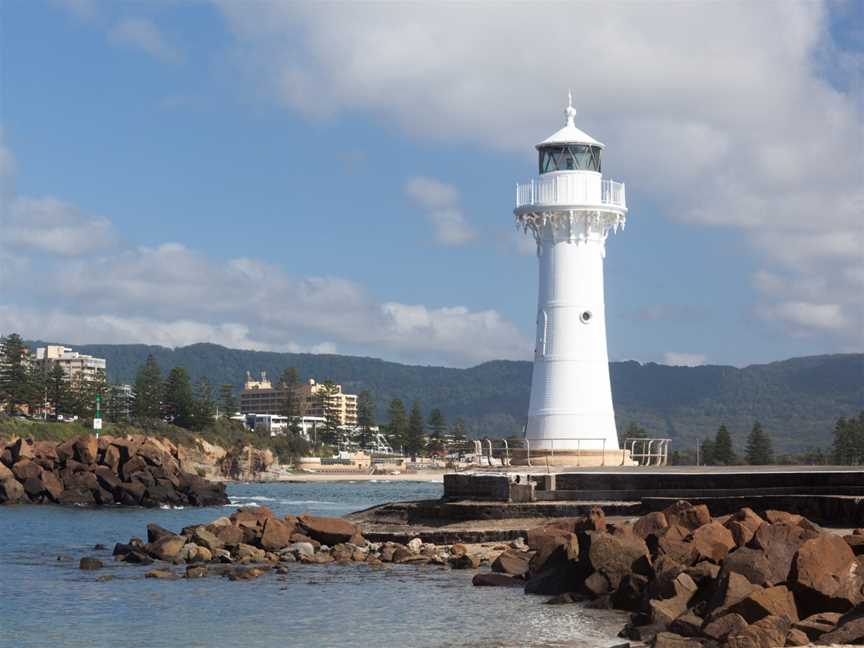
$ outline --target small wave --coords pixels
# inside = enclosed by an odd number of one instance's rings
[[[186,507],[182,506],[173,506],[169,504],[168,504],[163,503],[159,505],[159,508],[165,510],[182,510]]]
[[[234,498],[232,498],[229,504],[225,504],[222,506],[228,506],[232,507],[239,506],[252,507],[256,507],[261,506],[255,502],[242,502],[238,501]]]
[[[233,496],[232,500],[265,501],[277,501],[277,499],[272,497],[262,496]]]

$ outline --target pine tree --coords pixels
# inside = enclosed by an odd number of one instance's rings
[[[135,418],[144,424],[156,421],[161,418],[161,406],[163,395],[163,387],[161,370],[152,354],[147,357],[144,365],[139,367],[136,377],[134,391],[134,405],[133,410]]]
[[[371,438],[371,428],[375,426],[375,404],[368,390],[362,390],[358,396],[357,403],[357,421],[360,431],[360,435],[358,441],[361,448],[366,448],[370,444]]]
[[[52,405],[55,416],[61,414],[69,412],[69,389],[68,380],[65,372],[59,363],[53,362],[47,373],[46,380],[46,400]]]
[[[333,405],[333,397],[338,393],[335,384],[330,380],[325,380],[318,395],[324,415],[325,421],[322,437],[322,442],[332,445],[338,445],[339,441],[341,420],[340,413]]]
[[[435,408],[431,410],[428,419],[428,425],[430,432],[430,437],[434,439],[440,439],[445,435],[447,427],[444,416],[439,408]]]
[[[222,415],[230,417],[235,414],[238,410],[237,400],[234,394],[234,387],[230,384],[221,384],[219,392],[219,403]]]
[[[736,462],[736,458],[731,437],[725,425],[721,424],[715,437],[714,444],[714,457],[717,464],[724,465],[732,465]]]
[[[424,446],[425,442],[424,435],[424,421],[419,401],[414,401],[409,418],[406,438],[405,449],[412,457],[416,456]]]
[[[5,401],[8,413],[13,414],[21,405],[28,405],[41,399],[39,395],[35,393],[32,377],[29,367],[29,349],[24,343],[20,335],[13,333],[4,338],[0,338],[0,402]]]
[[[756,421],[748,438],[746,450],[746,456],[748,464],[753,465],[767,465],[773,463],[773,451],[770,437],[764,431],[760,423]]]
[[[175,425],[185,428],[191,428],[194,422],[194,400],[192,387],[190,379],[185,369],[181,367],[175,367],[170,371],[164,387],[164,404],[166,414]]]
[[[289,367],[284,370],[280,379],[280,386],[284,391],[284,398],[281,410],[282,415],[288,417],[289,421],[300,416],[300,404],[297,391],[299,380],[298,371],[293,367]]]
[[[207,377],[201,377],[196,386],[196,396],[194,404],[194,415],[193,428],[197,430],[202,430],[212,423],[215,415],[216,406],[212,394],[212,388]]]
[[[113,423],[130,422],[132,407],[132,400],[128,391],[121,385],[111,385],[108,389],[108,394],[105,409],[105,415],[108,421]]]
[[[403,402],[399,399],[395,399],[391,401],[388,411],[388,423],[387,428],[388,436],[392,445],[400,445],[404,447],[407,441],[407,430],[408,424],[405,410]]]
[[[715,452],[715,444],[714,440],[709,438],[704,440],[701,444],[700,453],[700,461],[701,465],[715,465],[716,461]]]
[[[837,420],[833,432],[833,459],[836,464],[855,465],[864,463],[864,411],[857,417],[847,419],[842,417]]]

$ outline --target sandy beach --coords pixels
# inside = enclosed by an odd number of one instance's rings
[[[287,473],[255,481],[293,482],[298,483],[363,481],[378,482],[402,481],[431,482],[443,482],[443,476],[449,471],[443,470],[425,470],[416,472],[392,474],[349,473],[303,472]]]

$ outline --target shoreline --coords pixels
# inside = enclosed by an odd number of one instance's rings
[[[443,483],[443,476],[449,472],[445,470],[431,470],[416,473],[384,474],[354,473],[309,473],[301,472],[282,475],[272,478],[245,480],[233,480],[229,479],[219,480],[223,483],[253,483],[258,484],[281,483],[317,483],[340,482],[422,482]]]

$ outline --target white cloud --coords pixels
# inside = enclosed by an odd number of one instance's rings
[[[162,62],[175,62],[181,60],[182,56],[179,50],[169,43],[157,26],[150,19],[140,18],[126,18],[115,24],[109,31],[109,40],[114,44],[128,47],[141,51]]]
[[[835,272],[843,277],[860,272],[864,260],[860,220],[864,205],[860,57],[841,51],[828,30],[828,5],[814,2],[686,4],[592,3],[504,4],[492,11],[484,4],[347,5],[343,3],[267,3],[254,12],[227,0],[220,5],[238,39],[238,55],[281,102],[314,118],[355,110],[376,114],[414,138],[467,142],[488,148],[532,155],[532,145],[558,127],[563,94],[572,86],[579,111],[579,125],[606,143],[605,168],[631,185],[630,193],[682,222],[738,229],[774,273],[793,281]],[[850,336],[860,324],[854,292],[837,286],[835,300],[846,328],[833,334]],[[631,218],[640,218],[639,205],[631,202]],[[830,69],[834,86],[819,74]],[[782,320],[784,309],[766,309]]]
[[[703,354],[693,353],[665,352],[663,360],[663,364],[674,366],[691,366],[689,367],[704,365],[707,359],[707,356]]]
[[[99,14],[99,10],[96,0],[51,0],[51,4],[56,6],[70,14],[79,20],[90,21],[94,20]]]
[[[463,366],[494,359],[528,359],[529,342],[516,327],[493,310],[473,311],[460,306],[434,308],[376,300],[362,285],[340,277],[293,277],[276,266],[246,258],[215,260],[178,242],[167,242],[155,247],[123,247],[109,219],[84,214],[77,208],[52,197],[31,198],[12,194],[3,197],[0,226],[0,332],[18,331],[29,337],[81,343],[137,342],[177,346],[207,341],[232,347],[300,352],[365,354],[397,360]],[[0,169],[14,169],[14,157],[0,136]],[[22,304],[32,299],[45,306],[38,308]],[[426,197],[436,204],[432,193]]]
[[[435,239],[439,244],[456,246],[463,245],[476,237],[476,233],[467,221],[460,206],[460,198],[458,190],[453,186],[432,178],[424,177],[416,177],[409,180],[405,186],[405,193],[414,203],[424,210],[426,216],[433,228]]]
[[[66,256],[78,256],[105,249],[114,243],[115,235],[111,223],[106,219],[85,214],[73,206],[51,197],[34,198],[16,197],[10,202],[8,215],[4,222],[4,231],[0,240],[0,246],[19,253],[27,249],[39,252],[46,252]]]

